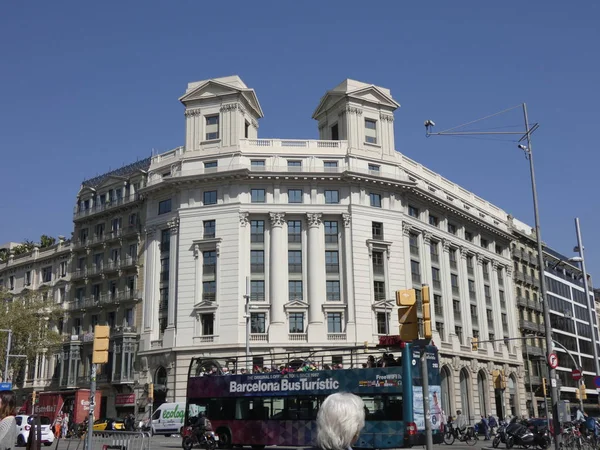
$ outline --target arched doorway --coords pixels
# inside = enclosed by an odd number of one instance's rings
[[[155,408],[166,402],[167,386],[168,379],[167,370],[163,366],[157,367],[154,377],[154,395],[153,404]]]
[[[452,393],[451,389],[452,381],[451,373],[448,366],[443,366],[440,373],[441,379],[441,406],[443,411],[445,412],[446,416],[450,416],[454,414],[452,407],[451,398]]]
[[[509,376],[507,386],[509,394],[509,402],[510,414],[514,417],[518,416],[518,406],[517,385],[516,380],[514,374]]]
[[[480,414],[487,417],[489,413],[488,407],[489,403],[488,399],[489,391],[486,374],[483,370],[479,370],[477,378],[477,389],[478,393],[479,401]]]
[[[460,376],[459,380],[460,384],[461,405],[462,413],[467,417],[469,421],[473,418],[471,407],[471,382],[470,375],[467,369],[463,368],[460,372]]]

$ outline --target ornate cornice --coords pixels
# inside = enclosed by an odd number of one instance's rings
[[[221,106],[220,111],[221,112],[233,111],[234,110],[241,109],[239,104],[235,103],[230,103],[232,104],[225,104]]]
[[[195,108],[197,109],[186,109],[184,113],[185,117],[190,117],[197,116],[201,115],[201,109],[199,108]]]
[[[350,227],[351,223],[351,214],[347,213],[342,213],[342,218],[344,223],[344,227],[346,228]]]
[[[346,107],[345,111],[350,114],[354,114],[361,115],[363,114],[363,110],[361,108],[350,106],[346,106]]]
[[[394,116],[392,115],[380,113],[380,118],[382,121],[386,121],[393,122],[394,120]]]
[[[239,215],[240,224],[243,228],[244,227],[248,224],[249,220],[249,213],[247,212],[240,212]]]
[[[307,213],[307,219],[309,228],[318,227],[321,225],[322,221],[322,213]]]
[[[269,214],[271,222],[271,227],[281,227],[284,225],[285,221],[285,213],[275,212],[270,212]]]

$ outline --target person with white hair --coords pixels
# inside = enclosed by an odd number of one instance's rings
[[[365,406],[363,400],[359,397],[350,393],[335,393],[326,398],[320,408],[317,417],[317,434],[316,441],[317,447],[323,450],[351,450],[351,445],[355,443],[358,439],[359,435],[365,424]]]

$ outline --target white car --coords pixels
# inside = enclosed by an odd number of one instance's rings
[[[16,446],[25,446],[29,437],[29,434],[33,427],[34,416],[23,415],[16,416],[17,439]],[[55,438],[51,425],[52,423],[49,417],[44,416],[40,416],[41,428],[41,440],[45,446],[50,446],[54,442]]]

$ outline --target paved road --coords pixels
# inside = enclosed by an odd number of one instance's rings
[[[181,438],[178,436],[167,437],[159,436],[152,437],[150,446],[151,450],[172,450],[181,449]],[[434,446],[434,450],[482,450],[486,447],[491,447],[491,441],[486,441],[480,440],[473,446],[469,446],[463,443],[455,442],[453,445],[449,446],[443,444]],[[76,440],[66,440],[54,444],[47,450],[84,450],[83,442]],[[111,445],[109,441],[103,442],[99,439],[95,441],[94,450],[125,450],[123,449],[103,449],[104,445]],[[141,450],[141,443],[139,440],[131,443],[127,446],[127,450]],[[267,447],[267,449],[276,449],[281,448],[287,450],[297,447]],[[416,449],[421,449],[425,447],[412,447]],[[503,450],[504,446],[502,445],[499,450]],[[46,447],[41,447],[44,450]]]

